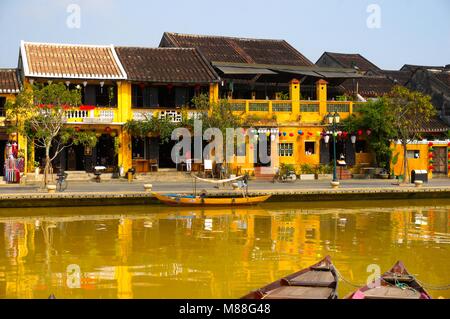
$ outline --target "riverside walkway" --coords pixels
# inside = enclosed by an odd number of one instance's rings
[[[249,191],[250,195],[273,194],[269,201],[316,201],[398,199],[450,199],[450,179],[436,179],[418,188],[413,184],[395,185],[393,180],[342,180],[339,189],[332,189],[329,181],[296,181],[292,183],[273,183],[265,181],[249,181]],[[40,207],[63,206],[126,205],[158,204],[158,202],[150,193],[144,191],[144,182],[134,181],[130,183],[121,180],[117,181],[106,181],[101,183],[89,182],[70,182],[66,191],[50,194],[38,185],[0,185],[0,207]],[[158,192],[185,193],[192,193],[194,184],[190,182],[153,182],[152,190]],[[229,187],[214,188],[210,183],[196,183],[197,193],[204,188],[211,196],[225,196],[241,194]]]

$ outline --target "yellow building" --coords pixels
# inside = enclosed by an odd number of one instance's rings
[[[351,68],[318,67],[283,40],[265,40],[183,35],[165,32],[159,48],[116,47],[112,46],[55,44],[22,42],[19,59],[19,69],[20,79],[24,84],[60,82],[71,88],[79,88],[82,95],[82,106],[66,111],[67,124],[78,130],[94,131],[99,139],[95,148],[74,145],[68,148],[55,160],[56,164],[66,170],[81,171],[91,171],[95,165],[105,166],[111,172],[116,167],[122,167],[124,172],[133,167],[139,172],[180,168],[171,160],[171,152],[175,141],[162,142],[158,133],[142,136],[133,136],[123,128],[128,120],[142,121],[152,116],[179,124],[188,118],[196,118],[196,112],[191,99],[201,93],[209,94],[210,102],[226,100],[237,115],[250,122],[260,141],[266,137],[272,162],[267,164],[258,156],[259,146],[247,140],[244,158],[235,157],[232,167],[238,172],[246,171],[253,175],[262,174],[262,167],[292,164],[298,174],[305,163],[315,168],[321,164],[329,164],[333,161],[332,138],[325,138],[332,132],[326,116],[337,112],[342,120],[356,112],[364,102],[348,101],[338,94],[337,88],[345,81],[360,78],[360,73]],[[336,137],[337,143],[336,158],[344,158],[347,168],[357,165],[373,165],[373,156],[367,150],[364,133],[357,136],[356,132],[338,132]],[[36,148],[30,160],[43,161],[43,152]],[[26,148],[26,141],[21,143],[20,148]],[[200,165],[191,168],[201,169]]]

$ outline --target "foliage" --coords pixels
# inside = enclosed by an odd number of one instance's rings
[[[376,161],[381,167],[386,168],[388,162],[391,155],[390,142],[396,135],[396,131],[392,124],[393,120],[385,98],[380,98],[380,99],[367,102],[360,109],[360,116],[353,115],[342,121],[343,130],[347,131],[351,134],[356,134],[357,130],[361,129],[364,131],[370,129],[371,134],[366,136],[368,147],[375,155]]]
[[[300,168],[301,174],[314,174],[315,172],[314,167],[310,164],[304,163],[306,164],[302,164]]]
[[[395,137],[400,140],[403,148],[403,180],[407,182],[407,164],[406,147],[409,140],[414,140],[420,138],[420,133],[421,123],[427,123],[436,112],[431,102],[431,97],[416,91],[411,91],[404,87],[399,86],[395,86],[389,94],[385,98],[386,109],[389,110],[390,118],[385,118],[384,122],[392,120],[392,125],[395,131],[396,135]]]
[[[333,170],[333,167],[331,165],[325,164],[321,164],[317,166],[316,165],[315,172],[317,174],[331,174]]]
[[[293,164],[289,164],[281,163],[280,166],[280,175],[286,175],[291,171],[295,171],[294,165]]]
[[[289,93],[287,92],[277,92],[277,96],[279,100],[289,100],[290,98]]]
[[[72,128],[65,126],[66,121],[65,112],[67,108],[79,106],[81,103],[81,92],[77,89],[71,90],[61,83],[56,84],[42,85],[35,85],[20,92],[14,101],[8,104],[7,117],[11,122],[16,132],[23,134],[36,147],[45,149],[46,159],[44,173],[44,184],[48,182],[47,178],[51,167],[51,163],[63,149],[72,145],[84,144],[83,145],[95,146],[97,142],[94,132],[77,132]],[[49,154],[52,148],[54,154]]]
[[[180,124],[174,123],[168,118],[160,118],[153,116],[141,121],[135,120],[128,120],[124,125],[124,129],[132,135],[143,138],[152,134],[159,134],[162,144],[168,142],[171,138],[171,134],[174,129],[180,126]]]

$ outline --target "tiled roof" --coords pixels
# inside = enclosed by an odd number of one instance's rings
[[[413,72],[417,70],[418,69],[437,70],[444,70],[445,67],[443,66],[432,66],[416,65],[406,64],[402,66],[400,70],[403,71],[409,71]]]
[[[434,74],[436,78],[446,85],[449,89],[450,91],[450,69],[449,71],[441,72]]]
[[[364,72],[369,71],[378,71],[381,69],[359,54],[336,53],[332,52],[327,52],[323,53],[326,54],[343,67],[348,68],[353,68],[357,67],[359,70]]]
[[[126,71],[129,80],[136,81],[144,81],[174,83],[204,83],[219,82],[219,77],[207,61],[201,55],[195,48],[151,48],[129,47],[116,47],[117,54]]]
[[[419,120],[421,119],[416,119],[418,128],[417,130],[418,132],[431,133],[448,132],[446,131],[450,130],[450,126],[449,126],[437,117],[432,117],[427,121]]]
[[[387,77],[389,79],[395,82],[400,85],[404,85],[410,80],[412,73],[413,72],[407,71],[387,70],[382,70],[380,73]]]
[[[253,63],[260,64],[294,65],[299,66],[310,66],[314,64],[284,40],[253,39],[217,36],[191,35],[165,32],[161,40],[160,47],[193,47],[199,49],[209,62]]]
[[[393,81],[383,76],[367,76],[357,79],[348,79],[344,81],[341,85],[344,90],[344,92],[351,95],[356,94],[358,88],[358,93],[364,97],[376,97],[390,92],[392,88],[396,85]]]
[[[61,78],[102,79],[125,79],[126,75],[114,50],[113,46],[81,45],[35,43],[21,41],[21,53],[24,66],[25,76],[32,77]]]
[[[11,93],[19,93],[20,87],[20,83],[18,78],[17,69],[0,69],[0,93],[6,94]]]

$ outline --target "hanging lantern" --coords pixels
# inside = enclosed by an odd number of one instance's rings
[[[302,135],[303,131],[302,130],[298,130],[298,134],[301,135]]]
[[[434,161],[435,160],[431,159],[430,158],[429,163],[434,163]]]
[[[448,169],[450,170],[450,165],[448,165]]]
[[[289,132],[289,136],[292,137],[295,135],[291,132],[290,134]]]
[[[430,147],[432,147],[434,145],[433,142],[429,142],[428,145]]]
[[[428,155],[428,156],[431,160],[433,157],[433,153],[430,152]]]
[[[271,135],[271,141],[275,141],[276,137],[275,135]]]
[[[316,133],[317,138],[318,137],[322,136],[321,135],[321,134],[318,130]]]
[[[111,132],[111,128],[109,126],[104,129],[106,133],[110,133]]]
[[[280,136],[283,134],[280,132],[277,134]]]
[[[361,129],[357,131],[358,136],[361,136],[362,134],[363,133]]]
[[[337,132],[333,132],[333,136],[336,137],[337,136]]]
[[[311,132],[307,132],[307,133],[308,136],[312,136],[314,134]]]
[[[450,142],[448,142],[448,146],[450,147]],[[449,151],[450,153],[450,148]]]
[[[343,137],[346,138],[347,138],[348,134],[348,132],[346,131],[343,132]]]
[[[342,135],[342,131],[338,131],[337,133],[339,137]]]
[[[448,157],[450,160],[450,154],[449,152]]]
[[[286,136],[288,134],[285,132],[283,132],[283,136]]]
[[[371,133],[371,130],[369,129],[368,130],[367,128],[366,133],[368,137]]]
[[[351,141],[354,145],[356,142],[356,136],[355,135],[351,135]]]
[[[79,132],[80,128],[80,127],[77,126],[74,128],[76,132]]]
[[[266,136],[270,136],[271,134],[268,130],[266,133]]]
[[[255,134],[254,137],[255,140],[258,140],[259,135],[257,134]]]
[[[328,144],[330,137],[329,135],[325,135],[324,137],[324,141],[327,145]]]
[[[433,170],[434,169],[433,165],[431,165],[427,168],[429,168],[429,170]]]
[[[110,134],[111,137],[115,137],[116,136],[116,132],[114,131],[113,130]]]
[[[97,138],[101,136],[101,133],[98,132],[95,134]]]

